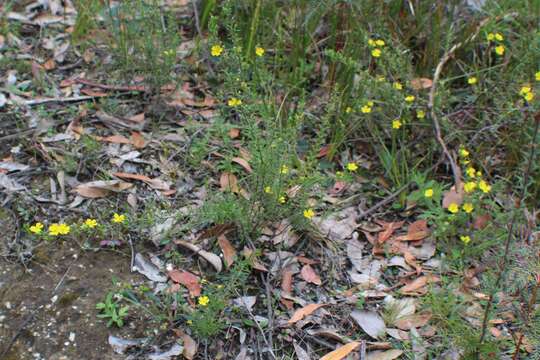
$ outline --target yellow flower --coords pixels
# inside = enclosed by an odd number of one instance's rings
[[[33,225],[29,227],[29,231],[35,234],[41,234],[44,227],[44,225],[40,222],[38,222]]]
[[[311,209],[307,209],[303,211],[303,216],[308,219],[310,219],[315,216],[315,214],[314,210],[310,208]]]
[[[405,97],[405,101],[410,103],[414,101],[415,100],[415,96],[413,95],[409,95]]]
[[[123,214],[114,213],[113,215],[112,222],[115,223],[122,223],[126,220],[126,216]]]
[[[54,236],[62,235],[66,235],[70,233],[70,226],[64,223],[54,223],[49,226],[49,227],[48,231],[49,235]]]
[[[424,191],[424,195],[426,198],[430,198],[433,197],[434,193],[433,189],[429,188]]]
[[[198,304],[204,307],[208,305],[210,300],[209,300],[208,296],[200,296],[198,299]]]
[[[466,235],[464,236],[460,236],[460,239],[466,246],[471,240],[470,236]]]
[[[352,112],[352,108],[349,106],[347,107],[346,107],[345,111],[347,114]]]
[[[474,178],[476,174],[476,170],[472,167],[468,167],[466,170],[467,175],[472,178]]]
[[[384,40],[380,39],[379,39],[375,41],[375,44],[380,47],[384,47],[385,45],[385,44]]]
[[[271,194],[272,192],[272,190],[270,186],[266,186],[264,189],[264,192],[268,194]]]
[[[218,45],[213,45],[211,48],[211,55],[215,57],[219,57],[222,53],[224,49],[223,48],[222,46]]]
[[[242,100],[241,100],[237,98],[233,97],[228,100],[228,106],[233,107],[234,107],[238,106],[242,104]]]
[[[540,71],[539,71],[535,73],[535,79],[536,81],[540,81]]]
[[[368,45],[371,46],[375,46],[376,44],[375,40],[371,39],[368,39]]]
[[[491,187],[486,181],[482,180],[478,183],[478,187],[481,188],[479,189],[485,193],[489,193],[491,191]]]
[[[367,106],[372,107],[374,106],[374,102],[370,100],[370,101],[367,102]]]
[[[469,77],[467,80],[467,81],[469,85],[473,85],[477,83],[477,81],[478,81],[476,77]]]
[[[461,159],[461,163],[465,165],[466,165],[470,163],[470,161],[471,160],[465,158]]]
[[[504,55],[505,49],[504,45],[498,45],[495,49],[496,54],[500,56]]]
[[[341,171],[336,171],[335,176],[338,178],[342,178],[344,175],[345,174]]]
[[[399,82],[394,82],[393,84],[393,88],[397,90],[401,90],[403,89],[403,85]]]
[[[477,177],[481,177],[482,175],[482,173],[479,169],[477,172],[476,170],[476,175]]]
[[[283,195],[282,195],[278,198],[278,202],[281,204],[282,204],[286,203],[286,199],[287,200],[285,196]]]
[[[519,92],[520,95],[523,96],[524,96],[531,92],[531,90],[532,90],[530,86],[526,85],[524,86],[522,86]]]
[[[489,41],[493,41],[495,38],[495,34],[491,33],[488,33],[487,36],[487,40]]]
[[[460,155],[460,156],[465,157],[469,156],[470,154],[470,153],[466,148],[462,147],[461,147],[459,151]]]
[[[458,212],[459,210],[459,206],[455,203],[451,203],[448,207],[448,211],[454,214]]]
[[[353,172],[357,171],[358,167],[357,163],[351,162],[346,165],[347,170]]]
[[[90,228],[95,228],[97,225],[98,224],[96,220],[91,218],[89,218],[85,220],[84,225],[85,227]]]
[[[379,75],[376,77],[376,81],[378,82],[382,82],[385,81],[385,77],[381,75]]]
[[[193,323],[194,322],[190,319],[185,322],[189,325],[192,325]]]
[[[466,182],[464,185],[464,190],[466,193],[470,193],[474,191],[476,189],[477,185],[477,183],[473,181],[469,181],[471,182]]]
[[[524,98],[527,102],[531,102],[534,98],[534,93],[532,92],[527,93],[524,97]]]
[[[287,165],[282,165],[280,169],[280,173],[283,174],[287,174],[289,171],[289,169]]]
[[[394,129],[398,129],[402,126],[402,122],[398,119],[394,120],[393,120],[392,124],[392,128]]]
[[[465,203],[462,207],[462,208],[466,213],[470,213],[474,210],[474,206],[470,203]]]
[[[495,39],[498,41],[503,41],[504,39],[503,35],[499,33],[496,33],[495,35]]]
[[[365,105],[361,107],[361,112],[364,113],[370,113],[372,110],[370,106],[366,105]]]
[[[422,110],[418,110],[417,113],[417,117],[418,119],[422,119],[425,118],[425,112]]]
[[[256,47],[255,50],[256,55],[260,57],[262,57],[264,55],[265,51],[265,49],[261,47]]]
[[[380,49],[376,48],[371,51],[371,55],[376,58],[379,58],[381,56],[382,52]]]

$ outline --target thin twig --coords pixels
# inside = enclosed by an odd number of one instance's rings
[[[483,26],[489,22],[492,18],[487,18],[481,21],[476,30],[469,38],[452,46],[443,56],[436,67],[433,78],[429,94],[428,107],[435,131],[435,135],[451,167],[457,189],[455,190],[459,190],[461,179],[460,171],[453,157],[447,147],[442,137],[440,124],[437,115],[435,107],[435,98],[437,86],[440,77],[444,66],[457,50],[463,46],[463,45],[472,41],[477,37]]]
[[[540,112],[534,115],[535,126],[533,136],[531,140],[529,157],[527,167],[524,172],[523,185],[519,197],[510,222],[506,240],[505,242],[503,258],[499,268],[495,283],[490,292],[487,304],[484,313],[479,343],[483,344],[486,335],[489,316],[494,300],[495,293],[499,288],[505,274],[510,252],[510,248],[512,243],[514,228],[518,215],[517,209],[519,209],[524,201],[527,194],[529,179],[536,152],[536,139],[538,134],[540,123]],[[527,113],[526,118],[530,118],[530,113],[528,110]]]

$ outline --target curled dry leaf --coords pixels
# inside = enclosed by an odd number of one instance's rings
[[[309,304],[301,308],[296,311],[288,322],[288,324],[293,324],[301,320],[305,317],[311,314],[317,310],[318,309],[326,305],[327,304]]]
[[[308,264],[302,267],[301,271],[301,275],[304,280],[310,283],[321,286],[322,282],[320,278],[316,273],[314,269]]]
[[[138,149],[143,148],[145,148],[144,147],[146,143],[144,138],[140,132],[136,132],[135,131],[131,132],[131,142],[134,147]]]
[[[221,272],[222,268],[222,263],[220,257],[212,253],[206,251],[202,249],[198,246],[182,240],[177,239],[173,242],[184,247],[196,253],[200,256],[206,260],[214,267],[217,272]]]
[[[100,198],[105,197],[114,192],[120,192],[130,188],[134,185],[133,184],[119,180],[111,180],[107,181],[94,181],[78,185],[72,190],[82,197],[91,198]]]
[[[175,282],[183,285],[189,290],[190,296],[195,297],[199,296],[201,293],[201,287],[199,282],[199,278],[195,275],[191,273],[186,271],[172,270],[168,274],[171,279]]]
[[[431,79],[427,78],[415,78],[411,80],[411,87],[416,90],[426,89],[431,87],[433,83],[433,82]]]
[[[218,236],[218,242],[223,254],[224,260],[226,266],[229,267],[232,265],[235,259],[236,255],[236,251],[227,238],[224,234],[222,234]]]
[[[120,178],[137,180],[141,181],[145,183],[155,190],[164,191],[169,191],[170,187],[165,181],[155,178],[151,178],[144,175],[128,173],[117,172],[112,174],[113,175]]]
[[[415,314],[404,316],[400,318],[395,321],[395,326],[402,330],[409,330],[412,328],[419,328],[427,324],[431,318],[432,314],[428,312],[425,313]]]
[[[238,181],[236,176],[234,174],[227,172],[223,172],[220,177],[220,185],[221,191],[225,192],[229,191],[235,193],[239,193]]]
[[[182,337],[184,349],[182,354],[186,359],[190,360],[194,358],[197,352],[198,348],[198,343],[186,333],[182,333]]]
[[[379,232],[378,235],[378,243],[381,244],[388,240],[396,230],[402,227],[404,223],[404,221],[394,222],[390,222],[378,221],[379,224],[383,227],[383,231]]]
[[[405,293],[410,293],[423,292],[423,287],[429,283],[436,282],[440,280],[437,276],[431,275],[425,275],[427,276],[422,276],[416,279],[404,286],[400,289],[400,292]]]
[[[243,167],[248,173],[252,173],[253,170],[252,169],[247,160],[244,159],[239,157],[233,157],[231,160],[231,161],[236,163]]]
[[[344,358],[359,346],[361,344],[358,342],[354,341],[344,345],[337,349],[323,356],[320,360],[340,360]]]
[[[366,360],[391,360],[399,358],[403,353],[403,350],[394,349],[393,350],[381,351],[375,351],[368,354],[367,355]]]

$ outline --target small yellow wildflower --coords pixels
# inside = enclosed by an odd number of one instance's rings
[[[481,180],[478,184],[479,189],[485,193],[489,193],[491,190],[491,185],[488,184],[485,180]]]
[[[190,319],[185,322],[189,325],[192,325],[193,323],[194,322]]]
[[[376,77],[376,81],[378,82],[382,82],[385,81],[385,77],[381,75],[379,75]]]
[[[228,106],[233,107],[234,107],[238,106],[242,104],[242,100],[241,100],[237,98],[233,97],[228,100]]]
[[[471,213],[474,209],[474,208],[473,204],[469,203],[465,203],[462,207],[463,210],[467,213]]]
[[[347,108],[346,106],[345,112],[348,114],[352,112],[352,109],[349,105]]]
[[[364,113],[370,113],[372,110],[370,106],[366,105],[365,105],[361,107],[361,112]]]
[[[380,47],[384,47],[385,45],[385,44],[384,40],[380,39],[379,39],[375,41],[375,44]]]
[[[265,49],[261,47],[256,47],[255,50],[256,55],[260,57],[262,57],[264,55],[265,51]]]
[[[434,190],[430,188],[424,191],[424,195],[426,198],[430,198],[433,197],[434,193]]]
[[[66,235],[70,233],[70,226],[64,223],[54,223],[49,226],[49,227],[48,231],[49,235],[54,236],[62,235]]]
[[[531,102],[534,98],[534,93],[532,92],[527,93],[524,97],[524,98],[527,102]]]
[[[218,45],[213,45],[211,48],[211,55],[215,57],[219,57],[222,53],[224,49],[223,48],[222,46]]]
[[[395,129],[400,129],[401,125],[402,127],[402,122],[398,119],[394,120],[393,120],[392,124],[392,128]]]
[[[415,96],[413,95],[409,95],[405,97],[405,101],[411,103],[415,100]]]
[[[335,176],[338,178],[342,178],[344,175],[345,174],[341,171],[336,171]]]
[[[115,223],[122,223],[126,220],[126,216],[123,214],[114,213],[113,215],[112,222]]]
[[[476,175],[477,177],[481,177],[482,175],[482,173],[479,169],[477,172],[476,170]]]
[[[467,175],[472,178],[474,178],[476,174],[476,170],[472,167],[468,167],[466,170]]]
[[[264,189],[264,192],[268,194],[271,194],[272,192],[272,190],[270,186],[266,186]]]
[[[488,33],[487,36],[487,40],[489,41],[493,41],[495,38],[495,34],[491,33]]]
[[[372,39],[368,39],[368,45],[370,46],[374,46],[376,45],[376,41]]]
[[[540,71],[539,71],[535,73],[535,79],[536,81],[540,81]]]
[[[357,171],[358,167],[357,163],[351,162],[346,165],[347,170],[353,172]]]
[[[505,51],[505,49],[504,45],[498,45],[495,49],[496,54],[500,56],[504,55]]]
[[[460,155],[460,156],[465,157],[469,156],[470,154],[470,153],[466,148],[462,147],[461,147],[459,151]]]
[[[451,203],[448,207],[448,211],[454,214],[458,212],[459,210],[459,206],[455,203]]]
[[[285,196],[283,195],[282,195],[278,198],[278,202],[281,204],[282,204],[286,203],[286,199],[287,200]]]
[[[381,56],[382,52],[380,49],[376,48],[371,51],[371,55],[376,58],[379,58]]]
[[[470,161],[471,160],[465,158],[461,159],[461,163],[465,165],[466,165],[470,163]]]
[[[374,106],[374,102],[370,100],[370,101],[367,102],[367,106],[372,107]]]
[[[495,35],[495,39],[498,41],[503,41],[504,39],[503,35],[499,33],[496,33]]]
[[[315,216],[315,214],[314,210],[310,208],[311,209],[307,209],[303,211],[303,216],[308,219],[310,219]]]
[[[89,219],[86,219],[83,225],[88,228],[92,228],[91,229],[96,227],[98,223],[97,224],[97,220],[91,218],[87,218]]]
[[[477,81],[478,81],[476,77],[469,77],[467,80],[467,81],[469,85],[473,85],[477,83]]]
[[[531,88],[530,86],[526,85],[524,86],[522,86],[519,92],[519,93],[521,96],[525,96],[526,94],[530,93],[532,89]]]
[[[466,193],[470,193],[474,191],[476,189],[477,185],[477,183],[473,181],[469,181],[471,182],[466,182],[464,185],[464,190]]]
[[[209,300],[208,296],[200,296],[198,299],[198,304],[204,307],[208,305],[210,300]]]
[[[418,119],[422,119],[425,118],[425,111],[421,110],[418,110],[417,113],[417,117]]]
[[[33,233],[38,235],[41,234],[44,227],[44,225],[40,222],[38,222],[33,225],[29,227],[29,231]]]
[[[288,166],[286,165],[282,165],[280,169],[280,173],[283,174],[288,174],[289,170]]]
[[[401,90],[403,89],[403,85],[399,82],[394,82],[393,84],[393,88],[397,90]]]
[[[464,236],[460,236],[460,239],[466,246],[471,240],[470,236],[466,235]]]

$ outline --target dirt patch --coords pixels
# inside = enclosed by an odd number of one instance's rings
[[[110,331],[101,320],[96,318],[95,304],[102,300],[112,285],[111,281],[113,277],[121,281],[129,281],[132,276],[129,269],[130,261],[128,254],[104,251],[96,252],[83,252],[79,248],[66,243],[46,244],[37,250],[36,259],[26,267],[0,260],[0,354],[10,345],[10,351],[4,355],[6,360],[18,359],[22,360],[31,359],[120,359],[125,357],[113,353],[106,340]],[[11,344],[13,337],[17,336],[16,340]]]

